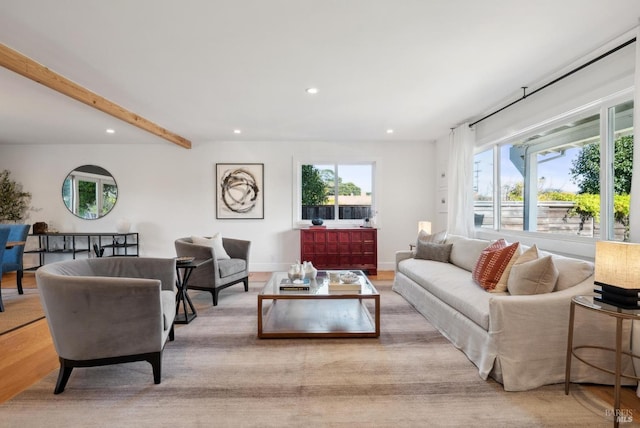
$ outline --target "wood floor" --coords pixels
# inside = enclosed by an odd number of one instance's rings
[[[0,403],[5,402],[58,368],[58,361],[45,319],[27,326],[6,334],[0,335]],[[622,408],[640,411],[640,399],[636,394],[636,388],[624,387],[621,392],[621,398]],[[613,386],[589,385],[585,386],[590,392],[609,404],[613,406]],[[374,280],[394,280],[394,271],[379,271],[376,276],[369,276]],[[22,283],[25,288],[36,288],[35,277],[32,273],[26,273]],[[249,275],[252,281],[265,281],[270,278],[271,272],[256,272]],[[5,274],[2,278],[3,287],[15,288],[15,274]]]

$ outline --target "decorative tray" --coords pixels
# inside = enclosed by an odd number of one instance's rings
[[[176,263],[179,264],[187,264],[193,262],[195,259],[195,257],[185,256],[181,257],[177,257],[176,259]]]

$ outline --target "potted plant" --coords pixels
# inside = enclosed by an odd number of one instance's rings
[[[5,170],[0,173],[0,223],[15,222],[19,222],[24,220],[28,217],[27,213],[31,199],[31,193],[23,191],[22,185],[11,179],[9,170]]]

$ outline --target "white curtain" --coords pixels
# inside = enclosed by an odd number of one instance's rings
[[[635,137],[634,140],[633,163],[632,182],[632,195],[630,202],[630,242],[640,242],[640,198],[634,198],[633,196],[640,194],[638,190],[640,187],[640,138]],[[634,91],[634,138],[639,125],[638,119],[640,116],[640,42],[636,41],[636,55]],[[637,29],[637,38],[640,37],[640,31]]]
[[[472,237],[474,232],[473,199],[473,155],[475,140],[475,134],[468,124],[464,123],[451,131],[450,138],[448,174],[448,200],[447,229],[450,234]]]
[[[640,26],[636,31],[636,57],[634,87],[634,147],[633,158],[632,189],[630,203],[630,216],[629,220],[630,234],[630,242],[640,242],[640,198],[638,198],[640,186],[640,138],[636,137],[635,135],[640,126],[639,117],[640,119]],[[632,352],[638,356],[640,353],[640,321],[634,320],[632,328]],[[640,360],[636,358],[633,360],[636,376],[640,375]],[[637,394],[640,398],[640,385],[637,390]]]

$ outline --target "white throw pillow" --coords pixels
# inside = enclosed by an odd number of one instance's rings
[[[207,246],[213,248],[215,253],[218,260],[225,259],[230,259],[230,257],[227,253],[223,246],[222,237],[220,233],[216,233],[210,238],[194,236],[191,237],[192,243],[198,245]]]

